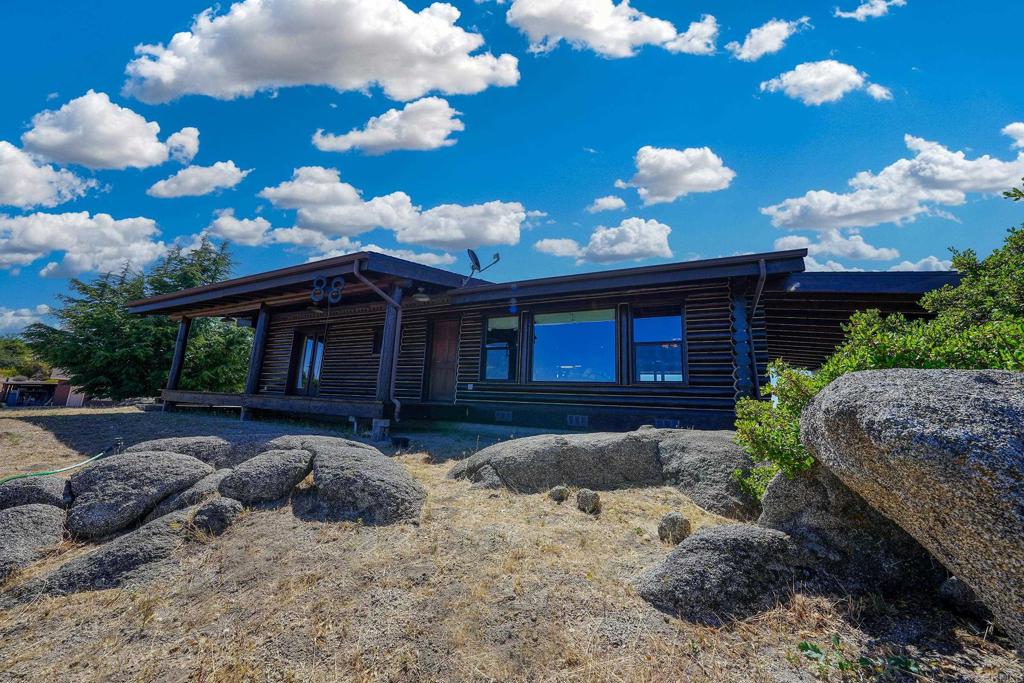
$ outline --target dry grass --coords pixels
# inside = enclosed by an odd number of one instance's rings
[[[629,578],[667,553],[655,534],[658,519],[669,510],[681,510],[697,527],[721,523],[669,487],[601,493],[605,511],[596,519],[541,496],[479,490],[444,478],[449,465],[435,461],[497,437],[492,430],[440,436],[413,435],[415,442],[434,442],[430,449],[398,457],[430,493],[421,524],[376,528],[300,521],[287,508],[249,512],[222,537],[188,544],[156,584],[44,599],[0,613],[0,680],[99,681],[753,681],[841,679],[837,671],[820,672],[796,650],[804,639],[825,646],[835,633],[851,654],[906,654],[923,663],[923,680],[996,680],[1000,671],[1017,681],[1023,672],[1010,654],[945,613],[928,606],[795,596],[772,611],[719,629],[690,624],[656,612],[634,594]],[[0,420],[2,471],[75,461],[112,429],[156,439],[182,427],[194,434],[311,429],[184,415],[144,415],[121,411],[68,413],[74,427],[62,426],[64,414],[53,411]],[[69,544],[14,581],[22,581],[86,548]],[[79,453],[67,443],[88,443]]]

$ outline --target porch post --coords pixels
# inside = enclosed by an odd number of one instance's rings
[[[182,317],[180,321],[171,365],[166,386],[166,390],[175,390],[178,386],[183,366],[186,348],[192,320],[187,317]],[[164,410],[174,409],[174,402],[164,402]]]
[[[742,397],[755,397],[754,386],[754,375],[757,369],[752,367],[753,349],[753,343],[745,284],[734,280],[730,284],[730,308],[732,357],[735,397],[736,401]]]
[[[269,326],[270,310],[265,304],[261,304],[258,314],[253,339],[253,345],[250,357],[248,371],[244,389],[243,404],[240,414],[241,420],[248,419],[248,408],[244,405],[246,397],[257,393]]]
[[[393,402],[392,389],[392,375],[399,347],[398,336],[400,332],[400,308],[403,290],[400,286],[395,286],[389,294],[398,306],[387,303],[383,333],[377,380],[376,400],[388,403]]]

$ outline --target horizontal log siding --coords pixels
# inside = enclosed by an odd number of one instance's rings
[[[682,386],[645,384],[628,386],[575,384],[480,382],[482,323],[489,310],[464,311],[462,318],[456,403],[464,406],[479,402],[577,405],[599,407],[646,407],[664,409],[694,409],[730,412],[734,409],[734,392],[732,371],[729,287],[726,281],[713,281],[666,289],[639,290],[597,301],[593,298],[575,299],[582,309],[612,307],[617,303],[643,304],[657,300],[686,302],[686,334],[689,368],[689,384]],[[542,302],[520,301],[522,310],[542,312],[550,306],[563,307],[574,300],[552,298]],[[756,335],[760,359],[767,360],[762,311],[760,330]]]
[[[422,397],[426,359],[428,328],[428,320],[422,312],[403,310],[401,342],[398,359],[395,388],[398,399],[404,402],[419,402]]]
[[[909,318],[928,318],[932,316],[917,304],[918,295],[900,294],[866,295],[853,293],[844,295],[790,292],[767,292],[763,299],[767,314],[768,357],[772,360],[783,359],[795,366],[817,369],[845,338],[842,326],[855,311],[875,309],[886,315],[898,312]]]
[[[319,394],[321,398],[373,401],[375,397],[379,356],[373,354],[373,330],[384,323],[384,305],[342,307],[332,310],[327,322],[327,333]],[[310,312],[298,312],[272,315],[263,365],[260,376],[259,393],[285,396],[295,333],[298,328],[324,324],[324,315]]]

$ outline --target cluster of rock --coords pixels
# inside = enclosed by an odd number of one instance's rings
[[[398,464],[371,446],[345,439],[316,436],[283,436],[267,442],[232,443],[217,437],[174,438],[144,442],[82,469],[66,480],[51,476],[20,479],[0,485],[0,581],[32,562],[66,537],[101,542],[94,550],[66,562],[29,585],[26,592],[66,593],[85,589],[110,587],[141,577],[139,572],[174,552],[194,531],[213,536],[224,532],[247,507],[271,505],[292,499],[295,514],[301,518],[334,521],[356,520],[375,525],[418,519],[427,492]],[[312,486],[296,489],[312,472]]]
[[[746,473],[753,465],[751,459],[734,441],[732,432],[642,428],[632,432],[532,436],[499,443],[485,448],[454,466],[447,476],[472,481],[474,486],[489,488],[504,487],[519,493],[538,493],[560,485],[598,490],[667,485],[675,486],[698,505],[711,512],[736,519],[754,519],[759,511],[758,503],[740,488],[734,475],[736,469]]]
[[[645,571],[635,582],[640,595],[658,607],[696,621],[711,623],[744,617],[770,605],[794,586],[843,594],[883,590],[937,590],[949,604],[976,614],[990,608],[996,622],[1020,646],[1024,645],[1024,445],[1024,374],[996,371],[892,370],[855,373],[839,378],[812,400],[801,419],[802,440],[819,464],[790,480],[779,474],[766,491],[758,523],[704,527],[674,548],[663,561]]]

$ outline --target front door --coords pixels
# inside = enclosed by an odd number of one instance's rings
[[[429,384],[429,399],[435,401],[443,401],[452,402],[455,398],[456,379],[458,354],[459,320],[436,320],[433,325],[430,365]]]

